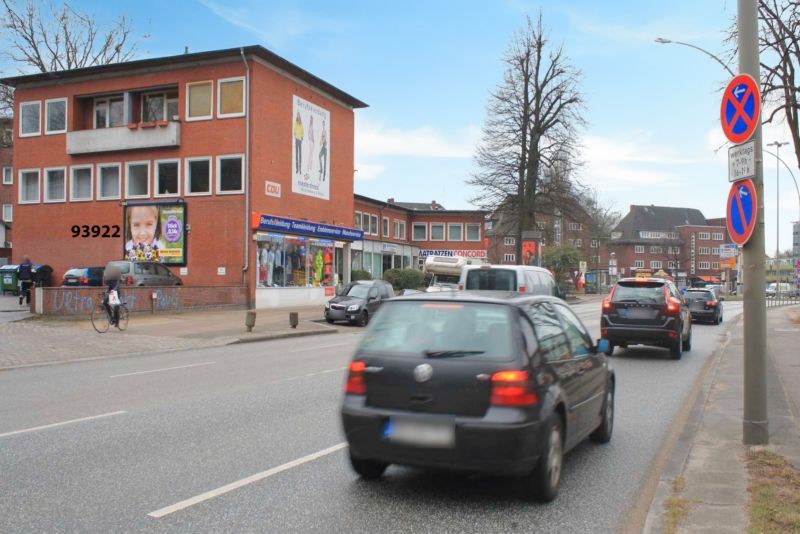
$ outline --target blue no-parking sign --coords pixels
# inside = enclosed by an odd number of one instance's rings
[[[721,124],[724,133],[731,142],[737,144],[747,141],[755,131],[759,123],[760,117],[760,97],[758,84],[752,77],[746,74],[740,74],[731,80],[723,93],[720,112]]]
[[[739,245],[744,245],[750,238],[754,230],[757,217],[757,201],[755,187],[752,181],[748,179],[736,182],[732,186],[730,191],[726,208],[726,223],[729,234],[733,242]]]

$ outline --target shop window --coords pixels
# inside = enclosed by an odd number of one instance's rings
[[[363,270],[363,255],[362,251],[358,250],[351,250],[351,270]]]
[[[98,200],[111,199],[120,199],[120,164],[107,164],[105,165],[98,165]]]
[[[159,197],[168,196],[175,196],[179,195],[179,160],[162,160],[155,162],[155,196]]]
[[[210,80],[205,82],[189,83],[186,87],[186,119],[187,121],[212,119],[213,84]]]
[[[40,172],[37,168],[30,170],[21,170],[19,180],[19,203],[38,203],[40,200],[40,186],[39,188]]]
[[[148,93],[142,95],[141,118],[142,122],[151,122],[173,120],[178,114],[178,95],[177,91],[172,91],[168,92]]]
[[[444,223],[430,223],[430,241],[444,241],[445,237],[444,233],[445,231],[445,227]]]
[[[13,171],[12,167],[3,167],[3,173],[2,184],[5,185],[13,185]]]
[[[71,167],[70,201],[87,201],[92,200],[93,186],[92,166],[83,166],[79,167]]]
[[[278,234],[257,234],[258,250],[258,287],[317,287],[334,285],[333,263],[335,254],[333,241]]]
[[[466,241],[471,242],[476,242],[480,241],[480,223],[467,223],[466,226]]]
[[[412,223],[412,240],[417,241],[427,241],[427,227],[426,223]]]
[[[94,128],[104,128],[125,126],[124,99],[120,96],[112,97],[95,100],[94,109]]]
[[[67,118],[67,98],[45,100],[45,134],[58,134],[67,132],[66,122]]]
[[[149,162],[130,162],[126,164],[126,198],[145,198],[150,196],[149,181],[149,174],[150,166]]]
[[[447,237],[448,241],[463,241],[463,225],[460,223],[449,223],[447,226],[448,235]]]
[[[217,116],[219,118],[239,117],[244,116],[245,112],[244,78],[231,78],[218,80],[218,93],[219,99],[218,103]]]
[[[41,132],[41,101],[36,101],[34,102],[24,102],[20,104],[20,137],[38,136]]]
[[[6,222],[13,222],[13,204],[4,204],[2,213],[3,221]]]
[[[187,195],[207,195],[211,193],[211,157],[203,157],[201,158],[187,158],[185,170],[186,176],[186,182],[185,189]]]

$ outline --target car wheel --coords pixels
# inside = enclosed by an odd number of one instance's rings
[[[349,455],[351,466],[358,475],[367,480],[375,480],[380,478],[387,468],[389,464],[372,460],[355,458],[351,455]]]
[[[721,324],[723,321],[723,317],[720,313],[720,315],[718,319],[718,324]]]
[[[691,349],[692,337],[692,328],[690,324],[690,328],[686,340],[682,342],[682,350],[685,351],[690,351]]]
[[[550,502],[557,496],[560,482],[563,459],[563,427],[559,415],[553,414],[548,421],[544,447],[534,470],[527,480],[529,488],[536,499],[542,502]]]
[[[591,433],[590,438],[593,442],[600,443],[608,443],[611,439],[614,421],[614,400],[615,394],[614,387],[614,383],[610,381],[608,388],[605,401],[603,407],[601,424]]]
[[[670,354],[672,359],[677,360],[682,359],[682,348],[683,344],[679,334],[670,347]]]
[[[326,319],[327,323],[332,324],[334,323],[334,320],[326,316],[325,321]]]
[[[614,353],[616,347],[614,343],[609,341],[609,350],[606,354],[607,357],[612,357]]]
[[[367,326],[369,321],[369,317],[368,313],[365,309],[361,314],[359,318],[359,323],[358,321],[359,326],[365,327]]]

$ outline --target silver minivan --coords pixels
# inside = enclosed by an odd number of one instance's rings
[[[540,267],[515,265],[488,265],[467,265],[463,267],[459,282],[459,290],[476,290],[509,291],[530,294],[555,296],[563,299],[563,294],[549,270]]]
[[[119,269],[121,273],[121,282],[124,285],[139,286],[181,286],[182,282],[181,278],[172,273],[167,267],[160,263],[147,261],[135,262],[122,260],[109,262],[105,270],[112,266]]]

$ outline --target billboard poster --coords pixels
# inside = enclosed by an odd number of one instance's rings
[[[330,112],[299,97],[294,95],[293,99],[292,128],[292,192],[326,200],[330,199]]]
[[[186,205],[182,203],[138,203],[126,205],[124,209],[123,225],[124,229],[124,259],[132,261],[155,261],[170,265],[186,265],[186,235],[185,231],[186,217]]]

